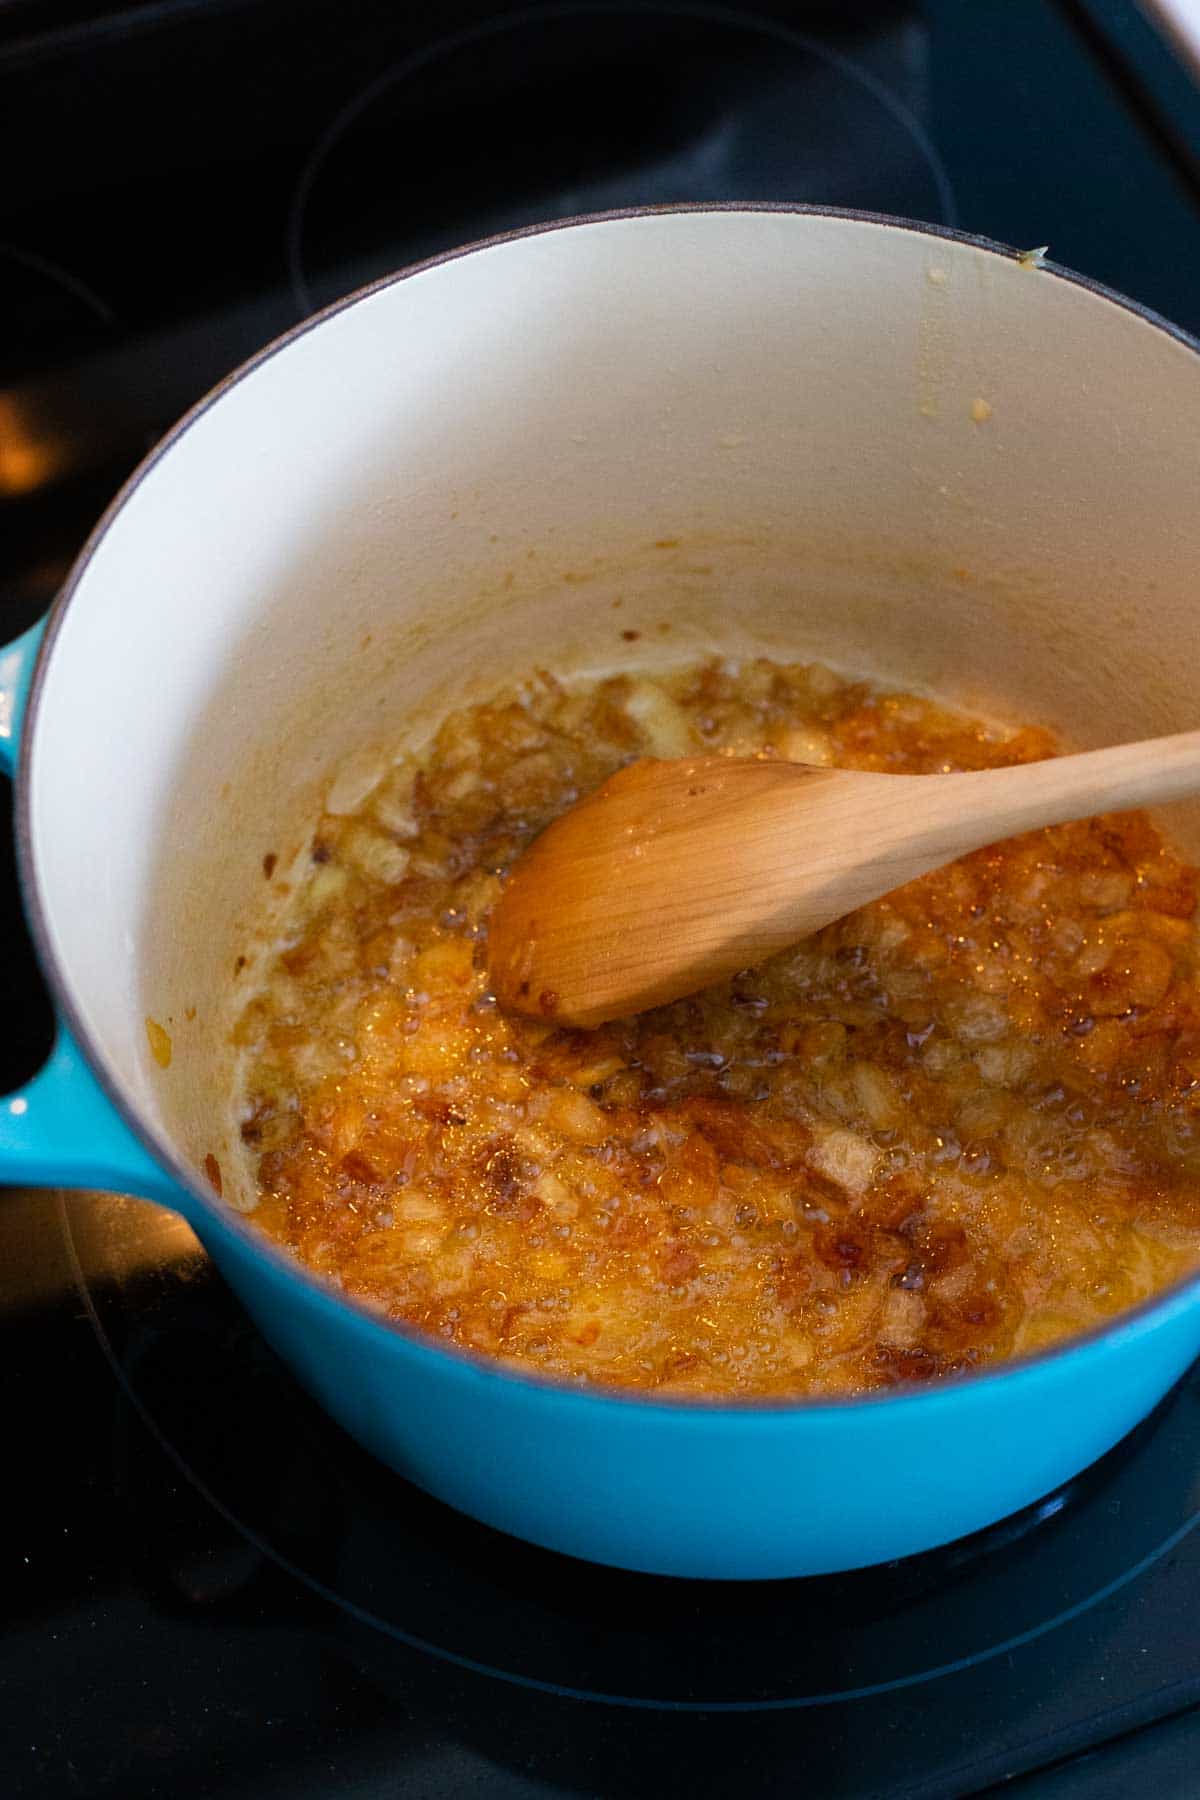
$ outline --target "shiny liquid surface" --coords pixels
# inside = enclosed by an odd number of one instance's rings
[[[502,1015],[485,986],[486,923],[506,869],[536,831],[615,768],[636,757],[718,749],[912,774],[998,766],[1054,753],[1046,732],[1009,732],[809,666],[758,661],[580,684],[537,674],[521,689],[449,718],[423,756],[340,773],[299,864],[263,872],[289,885],[285,927],[237,1026],[243,1053],[239,1117],[259,1224],[311,1265],[388,1314],[458,1344],[568,1379],[696,1395],[834,1395],[912,1382],[1044,1347],[1146,1297],[1200,1262],[1200,1211],[1195,1198],[1200,1021],[1194,936],[1195,878],[1139,814],[1058,827],[982,851],[863,910],[763,966],[693,999],[588,1032]],[[209,1170],[233,1192],[237,1171]]]

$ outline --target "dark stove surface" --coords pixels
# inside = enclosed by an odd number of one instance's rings
[[[0,1666],[0,1794],[45,1797],[497,1796],[504,1800],[683,1794],[968,1795],[1003,1780],[1013,1795],[1114,1796],[1153,1781],[1160,1800],[1195,1792],[1200,1670],[1200,1375],[1194,1372],[1133,1437],[1072,1486],[980,1537],[891,1567],[811,1581],[715,1586],[627,1576],[530,1549],[455,1515],[375,1465],[316,1410],[258,1338],[182,1223],[132,1200],[15,1192],[0,1205],[0,1276],[10,1507]],[[0,9],[0,166],[17,177],[0,186],[0,642],[42,611],[107,497],[164,427],[228,369],[313,308],[387,269],[501,228],[603,207],[689,200],[800,200],[894,212],[1037,245],[1200,331],[1200,100],[1163,42],[1125,0],[951,0],[739,5],[596,3],[387,7],[364,0],[231,0],[109,7],[96,0],[9,0]],[[1,1092],[30,1074],[49,1040],[50,1018],[22,931],[5,833],[0,872]]]

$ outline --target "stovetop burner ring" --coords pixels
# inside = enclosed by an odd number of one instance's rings
[[[6,240],[0,240],[0,257],[15,263],[52,282],[73,295],[79,302],[105,325],[112,326],[116,323],[115,313],[105,300],[81,278],[57,262],[41,254]]]
[[[909,107],[870,69],[840,50],[777,19],[702,0],[672,0],[639,5],[637,0],[559,0],[559,4],[528,6],[476,22],[419,47],[384,70],[343,105],[321,133],[300,172],[289,205],[285,247],[290,283],[299,318],[306,317],[318,307],[305,271],[304,242],[306,215],[319,173],[342,138],[369,109],[389,91],[445,58],[515,31],[569,19],[610,17],[650,22],[656,18],[718,26],[759,35],[816,60],[876,102],[916,147],[934,185],[941,223],[952,228],[958,224],[958,209],[949,173],[929,133]],[[748,193],[738,196],[745,200],[764,197]]]

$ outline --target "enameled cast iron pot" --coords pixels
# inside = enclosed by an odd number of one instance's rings
[[[533,230],[430,263],[337,304],[263,352],[193,411],[139,469],[96,529],[49,620],[0,655],[0,749],[17,766],[20,860],[28,911],[63,1024],[51,1062],[24,1092],[0,1103],[0,1175],[11,1181],[106,1187],[173,1207],[189,1222],[269,1340],[333,1416],[382,1459],[453,1506],[530,1540],[600,1562],[694,1577],[768,1577],[834,1570],[917,1552],[989,1523],[1061,1484],[1141,1420],[1200,1351],[1200,1280],[1050,1354],[916,1391],[835,1404],[669,1404],[542,1383],[390,1327],[270,1247],[238,1209],[237,1150],[223,1121],[234,988],[254,981],[253,915],[269,850],[286,874],[331,768],[532,666],[645,666],[721,649],[814,657],[938,691],[986,712],[1051,722],[1080,747],[1197,725],[1200,695],[1200,346],[1147,311],[1066,272],[981,241],[862,215],[733,207],[632,214]],[[149,1054],[147,1016],[166,1028],[175,1052],[165,1072]],[[223,1200],[197,1172],[212,1153],[226,1172]],[[1193,851],[1200,839],[1186,811],[1171,822]]]

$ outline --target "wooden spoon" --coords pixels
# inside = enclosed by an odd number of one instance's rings
[[[1102,812],[1164,802],[1200,792],[1200,732],[1189,733],[993,771],[909,777],[820,768],[777,760],[705,756],[673,761],[642,760],[622,770],[554,822],[517,861],[492,915],[489,938],[489,978],[502,1005],[585,1027],[676,999],[748,967],[888,892],[975,849],[1017,833]]]

